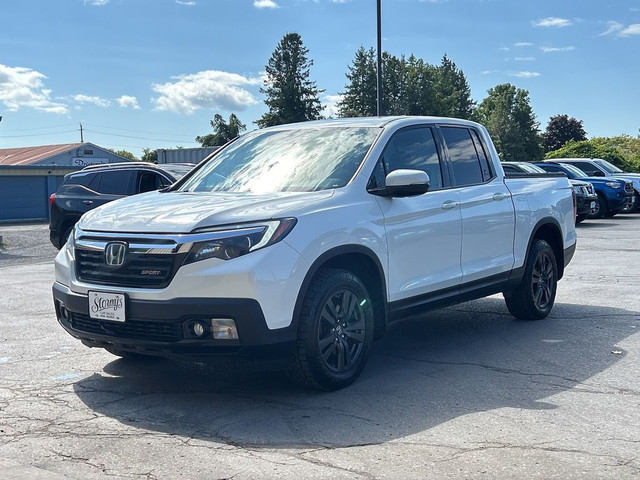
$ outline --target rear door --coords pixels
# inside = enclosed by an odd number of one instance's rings
[[[78,202],[78,208],[83,213],[99,206],[120,198],[133,194],[132,178],[135,173],[131,170],[114,170],[108,171],[104,171],[97,174],[95,179],[88,185],[89,190],[85,198]]]
[[[450,287],[457,287],[461,279],[460,259],[462,228],[459,205],[456,192],[447,187],[447,173],[436,145],[432,128],[426,125],[406,128],[396,132],[387,145],[372,177],[370,187],[381,186],[387,173],[399,169],[416,169],[425,171],[430,176],[431,188],[424,195],[402,198],[375,197],[382,211],[388,244],[389,300],[394,301],[417,296]]]
[[[461,255],[462,285],[497,275],[509,273],[514,263],[513,245],[515,229],[515,215],[510,191],[499,178],[489,162],[488,151],[476,129],[457,126],[440,126],[439,130],[443,139],[450,163],[451,179],[459,198],[462,223],[462,242]]]

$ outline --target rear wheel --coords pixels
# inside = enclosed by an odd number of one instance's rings
[[[504,294],[506,305],[510,313],[517,318],[525,320],[537,320],[545,318],[550,312],[553,306],[556,294],[557,284],[557,265],[555,255],[552,248],[545,240],[537,239],[532,244],[526,263],[524,275],[519,286],[512,291]]]
[[[353,273],[342,269],[326,268],[319,271],[311,283],[304,299],[301,313],[298,319],[298,330],[297,345],[289,366],[289,375],[295,382],[309,387],[327,390],[334,390],[345,387],[355,381],[364,368],[373,338],[373,307],[368,291],[360,279]]]

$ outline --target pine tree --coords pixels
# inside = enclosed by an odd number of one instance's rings
[[[196,137],[196,141],[200,143],[202,147],[222,146],[229,141],[237,137],[242,131],[246,130],[246,125],[241,122],[235,114],[231,114],[229,118],[229,123],[225,122],[224,118],[219,114],[215,114],[213,119],[210,124],[214,131],[214,133]]]
[[[349,82],[345,87],[345,92],[342,93],[342,99],[338,104],[338,115],[341,117],[350,117],[373,116],[377,115],[376,70],[376,56],[373,48],[366,50],[362,46],[356,53],[352,65],[348,67],[349,71],[346,75]]]
[[[437,100],[436,115],[450,117],[468,119],[472,117],[474,109],[475,103],[471,98],[471,91],[465,75],[461,70],[457,68],[456,64],[444,55],[440,64],[436,69],[436,78],[434,88],[434,95]]]
[[[320,119],[322,108],[319,96],[324,90],[320,90],[316,87],[316,83],[309,80],[310,71],[313,61],[307,58],[308,50],[304,45],[299,34],[295,33],[289,33],[284,36],[275,49],[266,67],[267,78],[261,91],[267,96],[265,103],[270,110],[255,122],[260,128],[281,124]]]

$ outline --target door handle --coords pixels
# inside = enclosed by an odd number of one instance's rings
[[[495,193],[493,196],[493,200],[498,201],[505,199],[509,197],[509,195],[505,193]]]
[[[92,205],[93,203],[93,201],[89,200],[85,200],[82,202],[86,205]]]
[[[457,207],[458,205],[459,207],[460,202],[459,202],[448,200],[449,201],[445,201],[442,205],[441,208],[445,210],[449,210]]]

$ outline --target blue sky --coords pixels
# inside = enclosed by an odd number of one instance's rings
[[[345,74],[359,46],[375,46],[376,0],[3,0],[0,6],[0,112],[0,148],[76,142],[80,140],[79,123],[83,123],[85,140],[107,147],[128,150],[139,156],[144,148],[195,147],[195,136],[212,132],[209,123],[214,114],[235,114],[252,130],[255,122],[266,110],[260,88],[265,65],[280,39],[288,32],[300,33],[314,63],[310,76],[324,92],[321,98],[328,114],[346,85]],[[413,54],[437,65],[445,52],[467,76],[475,101],[481,101],[492,86],[509,82],[530,92],[531,104],[543,130],[552,114],[567,114],[582,120],[589,136],[638,135],[640,123],[640,0],[382,0],[383,49],[395,55]]]

